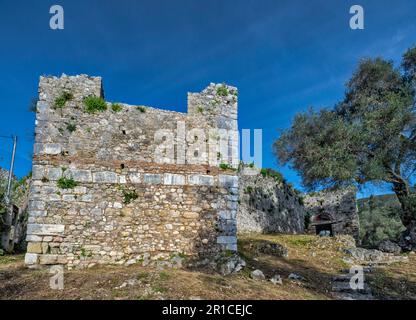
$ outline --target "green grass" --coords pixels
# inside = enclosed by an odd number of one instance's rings
[[[170,274],[165,271],[163,271],[159,273],[159,276],[160,280],[165,281],[169,279],[170,279]]]
[[[71,189],[76,187],[77,185],[77,183],[71,178],[69,178],[61,177],[57,182],[58,187],[62,189]]]
[[[65,106],[66,102],[73,99],[73,95],[71,93],[67,92],[63,92],[62,94],[55,99],[54,107],[57,109],[61,109]]]
[[[102,112],[106,110],[107,110],[107,105],[105,101],[100,97],[93,96],[89,96],[85,98],[84,98],[85,112],[92,114],[98,112]]]
[[[313,239],[297,238],[292,238],[294,239],[289,239],[289,241],[288,241],[291,245],[303,247],[304,246],[306,246],[312,243],[313,241]]]

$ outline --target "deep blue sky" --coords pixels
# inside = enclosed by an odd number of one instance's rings
[[[106,100],[148,105],[186,112],[186,91],[200,91],[211,82],[225,82],[239,87],[239,128],[263,128],[263,166],[277,168],[299,188],[299,179],[295,173],[287,168],[279,168],[271,150],[271,144],[278,135],[278,130],[289,126],[295,113],[310,106],[319,107],[332,105],[343,96],[345,84],[360,58],[382,56],[398,63],[405,49],[416,43],[416,0],[358,0],[271,1],[257,0],[154,0],[150,1],[70,0],[43,1],[0,0],[0,115],[0,135],[15,133],[19,138],[16,166],[16,175],[21,176],[30,171],[34,124],[34,114],[28,112],[29,101],[36,95],[39,75],[81,74],[98,75],[103,77]],[[65,12],[65,28],[62,32],[49,29],[49,7],[54,4],[63,5]],[[354,4],[361,4],[365,10],[365,30],[350,30],[349,25],[349,7]],[[8,167],[11,144],[0,138],[0,166]],[[362,194],[383,191],[372,188]]]

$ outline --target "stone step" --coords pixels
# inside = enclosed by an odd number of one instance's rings
[[[371,294],[352,293],[348,293],[342,292],[344,293],[334,293],[334,297],[339,300],[373,300],[375,299],[373,295]]]
[[[371,290],[366,283],[365,285],[364,283],[364,288],[355,290],[351,288],[350,283],[345,281],[337,281],[332,283],[332,291],[335,292],[339,292],[354,293],[358,293],[371,294]]]

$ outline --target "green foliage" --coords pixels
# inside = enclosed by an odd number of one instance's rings
[[[136,109],[142,113],[145,113],[146,111],[146,107],[144,106],[137,106]]]
[[[281,173],[276,171],[272,169],[266,168],[262,168],[260,172],[260,173],[264,178],[268,178],[269,177],[275,179],[276,182],[279,182],[284,183],[285,181],[282,174]]]
[[[197,108],[197,112],[202,114],[204,112],[204,108],[202,106],[198,106]]]
[[[316,111],[311,109],[296,116],[290,129],[284,131],[273,147],[281,165],[289,164],[301,174],[303,185],[310,189],[321,187],[333,187],[358,184],[386,182],[392,185],[402,205],[402,216],[405,221],[416,220],[416,206],[409,198],[409,183],[415,178],[416,166],[416,90],[414,90],[414,77],[416,65],[416,47],[405,53],[401,70],[394,67],[393,63],[379,58],[362,60],[347,85],[345,97],[333,107]]]
[[[68,123],[67,126],[67,130],[71,133],[76,131],[76,125],[73,123]]]
[[[106,110],[107,110],[107,105],[105,101],[100,97],[93,96],[89,96],[85,98],[84,97],[83,103],[84,101],[85,109],[84,107],[85,112],[92,114],[98,112],[102,112]]]
[[[220,96],[227,96],[228,94],[228,90],[226,86],[224,85],[223,85],[218,88],[217,89],[217,94]]]
[[[371,248],[377,248],[381,241],[386,240],[396,241],[404,228],[399,216],[400,209],[400,205],[395,196],[393,195],[386,195],[384,196],[371,196],[370,198],[358,200],[358,204],[360,224],[360,239],[363,246]]]
[[[123,108],[121,104],[115,103],[113,103],[111,107],[112,109],[112,111],[117,112],[115,113],[122,111]]]
[[[65,106],[66,102],[73,99],[73,97],[72,93],[68,92],[62,92],[55,100],[55,102],[54,107],[57,109],[61,109]]]
[[[138,197],[138,193],[137,195],[136,191],[130,191],[124,190],[123,192],[124,204],[128,204],[137,199]]]
[[[235,170],[235,168],[233,168],[230,164],[224,163],[220,163],[219,166],[220,169],[225,170]]]
[[[62,189],[72,189],[76,187],[77,185],[77,183],[71,178],[61,177],[57,182],[58,187]]]

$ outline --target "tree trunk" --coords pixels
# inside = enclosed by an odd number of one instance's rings
[[[416,195],[411,193],[408,183],[404,181],[400,182],[395,182],[393,185],[393,189],[399,201],[401,206],[401,210],[400,217],[402,222],[406,229],[402,234],[400,238],[399,244],[405,252],[406,251],[416,250]]]

